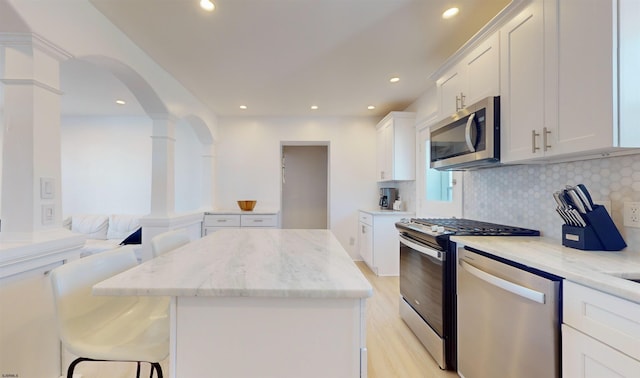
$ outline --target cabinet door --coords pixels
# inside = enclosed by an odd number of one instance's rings
[[[613,136],[614,118],[614,104],[618,94],[613,92],[614,86],[614,58],[617,53],[613,35],[615,15],[612,1],[594,0],[564,0],[558,2],[556,11],[558,19],[557,28],[558,80],[558,124],[555,134],[551,136],[551,146],[550,151],[552,155],[563,154],[600,149],[614,146]]]
[[[460,96],[464,89],[465,80],[461,65],[458,65],[451,71],[446,74],[440,79],[437,82],[437,86],[439,103],[438,105],[439,119],[443,119],[456,113],[461,107],[461,101]]]
[[[392,174],[393,176],[392,168],[393,150],[392,146],[393,140],[393,120],[390,119],[377,129],[377,167],[378,181],[388,180],[392,180]]]
[[[499,95],[499,62],[500,58],[499,53],[499,33],[495,33],[471,52],[463,61],[467,79],[466,88],[463,92],[465,97],[462,106],[466,107],[486,97]]]
[[[564,377],[573,377],[577,378],[586,377],[637,377],[640,370],[640,362],[564,324],[562,324],[562,372]]]
[[[535,0],[500,30],[501,66],[501,161],[510,162],[541,156],[543,151],[540,145],[542,140],[540,136],[545,122],[545,67],[544,44],[543,0]],[[539,149],[534,151],[534,141]]]
[[[373,254],[373,226],[360,222],[358,227],[360,228],[358,237],[359,245],[359,251],[361,256],[365,262],[371,269],[375,274],[376,272],[374,267]]]

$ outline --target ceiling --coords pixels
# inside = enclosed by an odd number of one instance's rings
[[[510,0],[214,0],[217,9],[209,14],[200,8],[197,0],[90,0],[93,5],[178,81],[219,116],[382,116],[393,110],[402,110],[420,96],[431,84],[429,77],[441,64],[507,4]],[[90,112],[92,94],[99,87],[102,100],[117,111],[133,114],[142,110],[115,106],[113,97],[127,89],[110,74],[94,72],[96,68],[81,62],[63,63],[61,84],[66,94],[63,106],[63,113]],[[460,7],[460,12],[454,19],[441,19],[442,12],[452,6]],[[399,76],[400,82],[390,83],[389,78]],[[95,112],[109,112],[96,106]],[[318,105],[318,110],[310,110],[311,105]],[[375,110],[368,110],[367,105],[375,105]]]

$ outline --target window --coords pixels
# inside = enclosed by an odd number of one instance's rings
[[[432,120],[428,120],[417,126],[418,134],[418,180],[417,191],[418,195],[417,202],[417,217],[462,217],[462,172],[440,171],[430,168],[430,152],[429,125]]]

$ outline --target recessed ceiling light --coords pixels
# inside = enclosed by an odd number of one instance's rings
[[[454,7],[448,9],[442,14],[442,18],[447,19],[448,19],[458,14],[459,10],[458,8]]]
[[[392,83],[396,83],[401,79],[398,77],[393,77],[388,80]]]
[[[200,7],[205,10],[210,12],[214,10],[215,8],[215,4],[210,0],[200,0]]]
[[[246,110],[247,108],[247,106],[245,105],[240,105],[239,108],[243,110]]]
[[[116,104],[120,105],[124,105],[127,103],[123,100],[119,99],[115,101],[116,103]]]
[[[318,106],[317,105],[313,105],[309,108],[311,108],[311,110],[317,110],[318,108]]]
[[[372,110],[376,108],[375,106],[371,105],[370,104],[367,108],[367,109]]]

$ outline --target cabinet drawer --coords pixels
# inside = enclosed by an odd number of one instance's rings
[[[240,215],[226,214],[215,214],[211,215],[205,215],[204,220],[204,227],[239,227],[241,222],[240,221]]]
[[[241,227],[277,227],[277,215],[241,215]]]
[[[640,367],[640,361],[635,360],[624,354],[566,325],[562,325],[562,357],[563,361],[562,372],[564,377],[637,377]]]
[[[373,216],[370,214],[362,212],[359,212],[359,221],[366,224],[371,225],[373,225]]]
[[[563,310],[564,322],[574,328],[636,359],[640,360],[640,317],[640,304],[636,303],[571,282],[565,280],[563,284]]]

